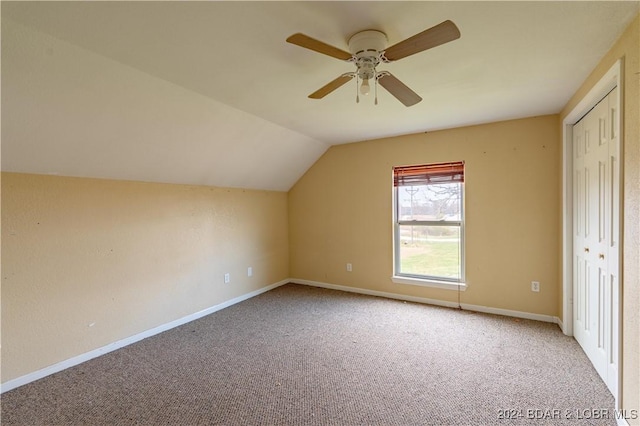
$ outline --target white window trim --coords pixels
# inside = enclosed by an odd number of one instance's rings
[[[465,202],[466,196],[464,183],[462,184],[461,217],[463,220],[452,222],[460,226],[460,240],[462,247],[460,255],[461,269],[461,273],[460,280],[449,281],[428,277],[419,277],[404,275],[398,275],[396,271],[400,256],[399,247],[399,232],[398,227],[403,221],[398,221],[397,216],[397,210],[398,196],[396,187],[392,185],[393,197],[393,211],[392,215],[393,223],[393,240],[394,244],[393,251],[393,275],[391,279],[393,283],[398,284],[413,285],[427,287],[460,291],[465,291],[467,287],[466,280],[465,255],[466,250],[465,233]],[[426,222],[413,221],[416,223],[428,223]]]

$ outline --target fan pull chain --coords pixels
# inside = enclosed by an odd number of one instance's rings
[[[359,103],[359,95],[358,86],[359,88],[358,80],[358,76],[356,73],[356,86],[355,84],[356,92],[356,103]]]
[[[378,105],[377,91],[378,83],[378,79],[376,74],[375,79],[374,86],[375,96],[374,105]]]

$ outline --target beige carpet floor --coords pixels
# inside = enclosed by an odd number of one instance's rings
[[[602,424],[615,425],[613,398],[574,339],[564,336],[556,325],[365,296],[324,289],[288,284],[203,318],[3,394],[1,398],[2,425],[400,425]],[[609,419],[588,419],[595,410],[609,410]]]

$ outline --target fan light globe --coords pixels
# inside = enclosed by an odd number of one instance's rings
[[[363,95],[368,95],[370,92],[370,88],[369,81],[368,79],[364,79],[362,82],[360,89],[360,93]]]

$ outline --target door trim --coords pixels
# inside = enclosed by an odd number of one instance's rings
[[[623,88],[623,58],[619,58],[615,63],[566,116],[562,123],[563,140],[562,151],[562,238],[562,278],[563,300],[562,329],[563,333],[569,336],[573,336],[573,231],[573,175],[572,170],[573,136],[572,127],[614,88],[618,86],[618,104],[619,118],[617,122],[617,133],[619,137],[618,149],[620,193],[619,195],[620,205],[618,217],[619,227],[618,241],[622,241],[623,231],[622,227],[623,181],[623,145],[624,141],[623,118],[624,93]],[[617,319],[618,325],[618,385],[614,397],[616,401],[616,408],[619,408],[619,395],[621,395],[621,356],[622,352],[621,319],[622,303],[619,304]],[[618,292],[618,300],[622,302],[622,295],[620,289],[623,281],[622,270],[622,243],[619,247],[618,266],[619,281]]]

